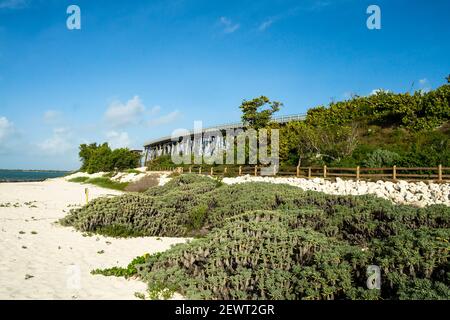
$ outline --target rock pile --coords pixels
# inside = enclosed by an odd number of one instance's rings
[[[354,195],[373,194],[379,197],[387,199],[398,204],[408,204],[422,207],[433,204],[444,204],[450,206],[450,183],[438,183],[412,182],[400,181],[396,182],[384,181],[371,182],[363,181],[344,180],[339,178],[334,181],[325,180],[320,178],[308,179],[302,178],[260,177],[256,177],[247,175],[245,176],[230,178],[224,178],[223,182],[227,184],[243,183],[252,181],[257,182],[283,183],[295,186],[305,190],[311,190],[323,192],[328,194],[345,195]]]

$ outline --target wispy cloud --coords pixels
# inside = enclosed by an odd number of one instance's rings
[[[301,12],[315,12],[320,11],[328,6],[332,5],[332,2],[328,0],[308,0],[301,3],[303,4],[292,7],[285,11],[271,16],[267,18],[260,23],[258,27],[258,31],[262,32],[266,30],[272,26],[275,22],[291,17],[295,16]]]
[[[307,8],[311,11],[318,11],[324,8],[329,6],[331,3],[331,1],[327,0],[314,0],[310,6]]]
[[[110,146],[115,149],[116,148],[123,148],[130,147],[131,143],[131,140],[127,132],[121,131],[123,132],[114,131],[110,131],[106,133],[106,137]]]
[[[19,9],[24,8],[28,6],[28,1],[26,0],[0,0],[0,9]]]
[[[167,114],[151,120],[148,123],[148,125],[153,126],[155,126],[167,124],[171,123],[178,119],[181,115],[181,112],[178,111],[178,109]]]
[[[269,18],[269,19],[264,21],[259,25],[258,30],[260,31],[264,31],[268,28],[274,23],[274,19],[273,18]]]
[[[62,112],[55,110],[48,110],[44,112],[43,118],[45,123],[48,124],[53,124],[57,123],[61,120],[62,114]]]
[[[229,18],[221,16],[219,21],[223,28],[223,32],[227,34],[228,34],[232,33],[236,31],[240,28],[240,24],[238,23],[233,23]]]
[[[161,111],[161,107],[158,105],[154,106],[150,111],[151,116],[152,115],[157,114]]]
[[[125,103],[118,101],[111,103],[107,110],[105,114],[105,118],[108,123],[109,124],[114,127],[121,127],[129,125],[134,124],[138,121],[140,117],[145,111],[145,107],[142,102],[139,96],[135,96],[129,100]]]
[[[4,144],[3,143],[14,131],[14,124],[11,122],[5,117],[0,117],[0,144]]]
[[[55,128],[51,137],[38,144],[38,148],[43,152],[47,154],[54,155],[59,155],[64,154],[74,148],[74,144],[70,141],[71,131],[67,128],[63,127],[61,128]]]

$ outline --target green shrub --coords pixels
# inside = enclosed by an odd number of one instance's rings
[[[86,182],[89,178],[90,177],[75,177],[77,178],[73,178],[68,180],[69,182],[80,183]]]
[[[314,108],[308,110],[306,119],[307,123],[316,126],[343,125],[353,122],[363,122],[385,126],[403,126],[414,131],[431,130],[450,120],[450,85],[445,84],[435,90],[425,93],[417,91],[412,95],[410,93],[398,94],[386,91],[380,91],[373,95],[361,97],[357,96],[349,100],[331,103],[328,108],[321,106]]]
[[[175,247],[161,254],[146,257],[140,264],[134,264],[138,276],[149,284],[149,291],[154,297],[178,291],[190,298],[221,299],[393,299],[446,297],[447,291],[443,290],[443,285],[449,286],[450,208],[444,205],[435,205],[422,208],[398,205],[371,195],[359,196],[341,196],[303,190],[289,185],[264,183],[249,183],[234,185],[220,185],[212,178],[195,175],[182,175],[173,179],[164,186],[151,188],[143,194],[132,193],[110,198],[97,198],[82,208],[73,210],[60,222],[64,225],[71,225],[80,230],[118,236],[181,236],[201,234],[205,236]],[[366,290],[366,268],[372,264],[380,266],[382,273],[382,290]],[[129,271],[113,268],[103,274],[129,275]]]
[[[104,269],[96,269],[91,271],[91,274],[96,275],[112,276],[129,278],[137,275],[137,271],[136,267],[146,262],[148,255],[149,254],[145,254],[147,255],[137,257],[130,262],[126,268],[116,267]]]
[[[105,177],[99,177],[97,178],[91,178],[84,181],[86,183],[92,184],[96,185],[100,187],[106,188],[123,191],[128,186],[128,182],[117,182]]]
[[[403,230],[401,234],[390,240],[376,240],[368,243],[365,251],[360,247],[299,225],[299,217],[305,215],[301,210],[296,212],[254,211],[227,219],[222,227],[214,230],[204,238],[194,240],[187,244],[178,245],[167,251],[146,260],[144,264],[137,267],[138,276],[150,285],[161,282],[191,299],[402,299],[448,297],[448,257],[449,243],[442,240],[450,236],[450,229],[439,229],[435,230],[421,229],[415,231]],[[382,269],[382,290],[370,290],[365,287],[367,265],[378,264]],[[396,240],[404,237],[409,239],[405,242]],[[406,245],[406,250],[401,248],[402,243]]]
[[[138,167],[140,163],[141,155],[126,148],[122,148],[113,150],[112,151],[107,142],[100,145],[94,144],[81,144],[79,148],[79,154],[82,164],[80,171],[91,173],[100,172],[109,172],[115,170],[121,170],[130,169]]]
[[[64,220],[69,224],[82,231],[99,232],[110,234],[134,234],[153,236],[195,236],[200,230],[204,232],[223,226],[224,219],[255,210],[280,210],[288,212],[303,209],[304,215],[299,218],[302,223],[329,236],[335,236],[354,244],[368,243],[373,237],[382,239],[396,234],[405,228],[415,229],[421,226],[450,226],[449,209],[441,204],[422,209],[406,206],[394,205],[387,200],[379,199],[372,195],[352,196],[327,195],[322,193],[302,190],[296,187],[282,184],[260,183],[248,183],[233,185],[222,185],[212,178],[192,174],[176,177],[163,186],[153,187],[141,194],[128,194],[111,198],[95,199],[82,208],[72,210]]]
[[[155,170],[165,169],[178,166],[172,162],[171,157],[170,155],[164,155],[156,158],[150,161],[145,165],[147,165],[147,169],[148,171]]]
[[[400,161],[400,156],[396,153],[391,151],[380,149],[378,149],[368,155],[367,157],[363,162],[363,166],[365,167],[372,168],[391,167],[396,164],[398,164],[399,159]]]
[[[450,289],[449,285],[438,281],[434,282],[427,279],[416,279],[408,282],[402,286],[398,293],[399,300],[450,300]]]
[[[182,236],[187,234],[191,231],[195,233],[193,229],[191,211],[197,206],[202,204],[202,195],[215,188],[217,184],[213,179],[191,175],[184,175],[172,180],[162,187],[154,187],[143,193],[131,193],[111,198],[98,198],[81,208],[72,210],[61,222],[66,225],[71,225],[82,231],[95,232],[113,236],[132,236],[136,235],[159,236]]]

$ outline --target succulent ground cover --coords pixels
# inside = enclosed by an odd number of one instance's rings
[[[182,175],[173,179],[164,186],[151,188],[143,194],[132,193],[112,198],[97,199],[82,208],[74,210],[60,222],[83,231],[104,233],[112,235],[202,236],[185,244],[178,245],[165,252],[141,257],[124,269],[95,270],[99,274],[137,276],[147,282],[151,293],[165,290],[176,291],[190,298],[215,299],[450,299],[450,264],[449,260],[450,238],[450,208],[443,205],[436,205],[420,208],[392,204],[388,201],[371,196],[340,196],[304,191],[293,186],[264,183],[248,183],[237,185],[224,185],[210,178],[193,175]],[[381,290],[369,290],[366,286],[367,277],[366,270],[369,265],[378,265],[382,271]]]

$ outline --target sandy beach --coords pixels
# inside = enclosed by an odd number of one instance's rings
[[[137,280],[103,276],[89,274],[92,269],[127,265],[132,259],[145,253],[153,253],[168,249],[173,244],[186,241],[180,238],[168,238],[146,237],[127,239],[118,239],[94,235],[90,236],[76,231],[72,228],[61,226],[55,222],[66,214],[72,207],[82,205],[85,201],[84,189],[87,185],[68,182],[62,177],[41,182],[15,183],[0,183],[0,299],[136,299],[135,292],[145,292],[146,284]],[[117,195],[121,192],[88,185],[90,200],[100,196]]]

